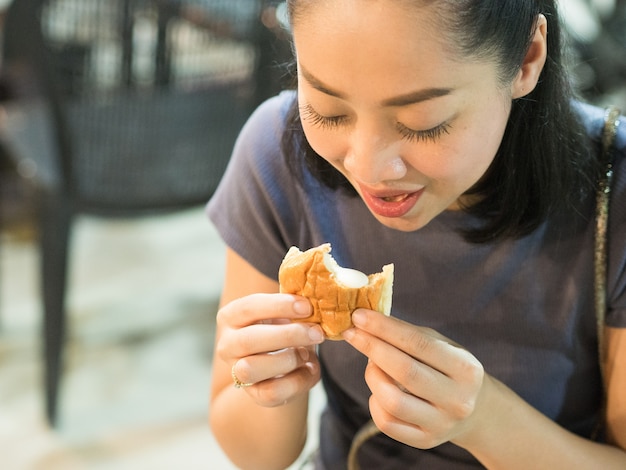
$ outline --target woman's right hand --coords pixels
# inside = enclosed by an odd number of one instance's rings
[[[234,378],[243,384],[241,388],[259,405],[269,407],[284,405],[294,398],[308,392],[320,379],[320,368],[315,346],[324,341],[324,335],[319,325],[291,320],[309,317],[312,312],[310,302],[305,298],[288,294],[252,294],[232,301],[221,308],[217,315],[218,334],[215,354],[230,367]]]

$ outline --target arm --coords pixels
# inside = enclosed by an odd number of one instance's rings
[[[502,383],[484,373],[481,364],[467,351],[432,330],[415,326],[365,310],[359,310],[352,316],[356,327],[343,334],[346,340],[370,359],[365,378],[371,390],[370,409],[374,421],[381,431],[395,439],[417,448],[428,448],[450,441],[469,451],[488,468],[513,470],[566,468],[571,470],[592,468],[613,469],[626,469],[626,452],[617,447],[597,443],[580,437],[564,429],[540,413]],[[618,435],[624,439],[623,420]],[[614,394],[623,393],[623,389],[613,389]],[[616,422],[611,429],[615,430],[621,423]]]
[[[286,468],[297,458],[305,444],[307,425],[308,392],[319,379],[319,366],[313,345],[322,341],[319,326],[291,322],[287,319],[310,315],[310,303],[294,296],[278,294],[278,283],[263,275],[232,251],[227,250],[226,271],[220,311],[217,316],[217,328],[211,387],[210,422],[212,431],[225,452],[237,466],[243,469]],[[238,378],[243,382],[253,382],[252,386],[238,389],[233,386],[231,369],[235,363]]]
[[[609,442],[619,446],[623,449],[626,449],[626,328],[606,328],[607,353],[608,359],[605,370],[607,382],[607,433]]]

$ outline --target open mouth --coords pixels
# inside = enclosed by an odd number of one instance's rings
[[[409,196],[410,198],[410,193],[400,195],[387,197],[382,197],[381,199],[386,202],[394,203],[395,202],[400,202],[406,200]]]
[[[417,191],[400,193],[397,192],[386,195],[380,193],[378,194],[369,191],[362,187],[361,190],[362,198],[370,210],[375,214],[384,217],[394,218],[401,217],[407,214],[415,205],[424,191],[424,187]]]

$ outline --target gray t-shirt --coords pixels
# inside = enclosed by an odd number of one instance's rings
[[[480,360],[488,373],[506,384],[538,410],[575,433],[589,437],[598,417],[601,394],[593,297],[594,206],[591,200],[578,213],[553,217],[525,238],[490,244],[468,244],[455,229],[476,226],[481,221],[463,212],[446,211],[416,232],[399,232],[379,224],[360,199],[321,185],[307,171],[299,182],[287,168],[280,143],[288,109],[295,97],[294,92],[285,92],[260,106],[243,129],[224,179],[206,211],[228,245],[262,273],[276,280],[279,265],[287,249],[294,244],[303,250],[325,242],[332,243],[333,255],[339,264],[370,273],[393,261],[395,274],[392,315],[414,324],[431,327],[467,348]],[[345,342],[326,341],[319,349],[329,404],[322,420],[319,468],[342,470],[353,433],[369,419],[368,404],[369,391],[363,378],[366,359]],[[611,208],[607,324],[616,327],[626,327],[626,123],[620,129]],[[414,449],[381,435],[368,442],[361,451],[362,468],[383,469],[436,468],[455,469],[481,468],[479,463],[468,453],[449,443],[427,451]],[[591,133],[598,135],[602,126],[603,110],[579,105]]]

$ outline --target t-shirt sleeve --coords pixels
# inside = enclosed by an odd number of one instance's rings
[[[281,140],[285,125],[285,116],[294,97],[293,93],[284,92],[262,104],[251,116],[243,128],[236,142],[230,162],[216,192],[207,205],[207,214],[227,245],[262,273],[271,278],[277,279],[278,268],[302,221],[302,190],[287,167],[285,158],[281,150]]]
[[[622,116],[615,145],[616,149],[614,169],[614,179],[610,199],[608,264],[609,274],[608,282],[609,290],[607,322],[609,326],[620,328],[626,328],[626,118]]]

